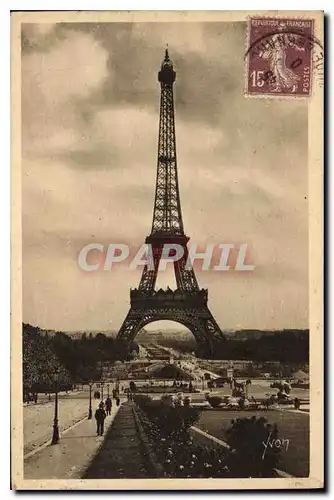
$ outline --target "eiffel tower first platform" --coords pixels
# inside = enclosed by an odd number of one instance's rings
[[[181,210],[177,170],[173,92],[176,74],[166,48],[165,56],[158,74],[161,91],[157,172],[153,219],[151,232],[145,241],[152,249],[152,265],[145,265],[138,288],[130,291],[131,306],[118,334],[117,339],[128,344],[132,342],[139,331],[147,324],[159,320],[171,320],[183,324],[191,331],[197,342],[197,355],[203,357],[213,357],[217,343],[221,343],[224,339],[220,329],[207,306],[208,298],[208,291],[199,287],[193,268],[186,265],[188,255],[187,244],[189,239],[184,232]],[[155,287],[162,251],[165,244],[177,244],[183,247],[184,252],[183,257],[173,263],[177,289],[173,291],[169,289],[156,291]]]

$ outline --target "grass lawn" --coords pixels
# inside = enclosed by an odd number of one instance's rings
[[[280,411],[257,412],[249,411],[218,411],[206,411],[201,414],[197,427],[210,434],[223,440],[226,438],[226,430],[231,424],[231,420],[237,418],[250,417],[254,415],[267,417],[268,423],[277,423],[280,438],[289,439],[289,446],[287,451],[281,451],[281,461],[278,468],[296,477],[307,477],[309,474],[309,413],[293,412],[284,410]]]

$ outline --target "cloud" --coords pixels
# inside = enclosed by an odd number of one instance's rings
[[[83,246],[95,240],[106,246],[111,242],[129,243],[136,248],[142,244],[151,227],[155,184],[160,88],[156,77],[167,41],[176,72],[175,103],[180,192],[185,232],[197,243],[249,243],[256,268],[253,274],[199,272],[199,282],[209,286],[210,307],[222,329],[240,326],[247,328],[308,327],[307,103],[292,100],[248,99],[243,96],[245,23],[185,23],[163,24],[130,23],[62,24],[55,25],[24,25],[22,69],[23,203],[23,252],[24,320],[46,327],[68,330],[109,328],[118,329],[129,306],[129,288],[138,286],[140,271],[129,273],[124,267],[112,272],[82,273],[77,264],[78,253]],[[159,279],[163,284],[172,278],[169,272]]]
[[[24,155],[33,149],[38,153],[44,154],[46,149],[61,147],[66,148],[81,134],[77,127],[78,118],[75,112],[75,102],[88,96],[102,83],[107,74],[106,64],[107,60],[107,53],[91,35],[77,33],[69,31],[65,40],[58,40],[48,52],[32,51],[22,57],[22,103],[23,145]]]

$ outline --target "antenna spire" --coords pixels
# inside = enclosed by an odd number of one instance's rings
[[[175,72],[173,69],[173,64],[169,57],[168,49],[168,45],[166,42],[165,55],[163,62],[162,60],[161,66],[161,70],[158,75],[158,80],[162,83],[168,84],[170,85],[174,83],[175,79]]]

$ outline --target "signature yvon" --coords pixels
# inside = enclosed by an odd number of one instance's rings
[[[276,437],[272,437],[272,432],[270,432],[267,438],[266,442],[262,441],[264,448],[262,456],[262,459],[264,459],[267,451],[268,447],[272,449],[280,449],[286,452],[288,451],[289,445],[289,439],[280,439]]]

